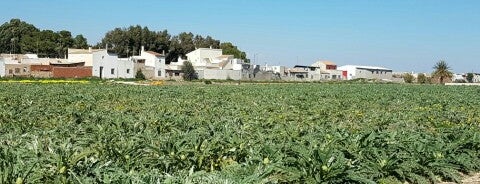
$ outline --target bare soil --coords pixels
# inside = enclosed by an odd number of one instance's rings
[[[465,176],[465,177],[462,181],[463,184],[480,184],[480,173],[475,174],[470,176]],[[441,182],[443,183],[439,183],[442,184],[456,184],[453,182]]]

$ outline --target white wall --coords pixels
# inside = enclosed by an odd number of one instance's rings
[[[118,72],[117,75],[118,78],[134,78],[136,73],[136,71],[134,71],[134,62],[129,59],[118,59],[117,62],[117,71],[115,72]]]
[[[463,76],[463,74],[453,74],[452,79],[452,81],[461,80],[466,80]]]
[[[232,65],[232,70],[242,70],[243,68],[243,60],[239,59],[232,59],[229,61]]]
[[[38,65],[49,65],[52,60],[52,62],[59,61],[67,61],[64,59],[58,59],[42,58],[26,58],[28,59],[23,59],[22,58],[21,63],[27,64]]]
[[[68,62],[72,63],[85,62],[85,66],[93,66],[93,59],[92,54],[69,54],[68,57]]]
[[[95,50],[90,48],[88,49],[74,49],[68,48],[68,62],[73,63],[85,62],[85,66],[93,66],[93,53],[96,52],[101,52],[105,50],[103,49],[95,49]]]
[[[210,69],[205,69],[205,70],[198,71],[199,77],[201,79],[213,79],[224,80],[229,79],[238,80],[242,79],[242,73],[241,71],[229,70]]]
[[[318,61],[314,63],[310,66],[318,67],[322,70],[328,70],[326,68],[326,64],[321,61]]]
[[[339,80],[343,80],[342,71],[340,70],[326,70],[326,73],[327,71],[329,78],[327,79]]]
[[[149,53],[143,49],[143,46],[142,49],[140,52],[140,56],[134,56],[134,58],[139,59],[144,59],[145,61],[145,66],[154,68],[155,77],[153,78],[164,78],[166,77],[166,73],[165,68],[166,70],[165,57],[163,56],[157,56],[153,54]],[[159,72],[160,70],[160,74]]]
[[[158,78],[165,78],[166,76],[166,69],[165,58],[163,57],[161,58],[157,58],[157,60],[155,62],[155,76]],[[159,72],[160,70],[160,74]]]
[[[0,77],[4,77],[6,72],[5,69],[5,63],[1,58],[0,61]]]
[[[347,80],[350,80],[355,78],[356,74],[356,67],[351,65],[345,65],[347,66],[343,66],[336,68],[339,70],[343,71],[347,71]]]
[[[474,76],[472,80],[472,82],[476,83],[480,82],[480,75],[476,74],[474,74]]]
[[[139,58],[138,56],[137,58],[145,59],[145,66],[154,67],[156,66],[157,57],[155,55],[148,53],[143,50],[142,50]]]
[[[273,73],[277,73],[283,75],[281,76],[285,75],[285,71],[286,67],[284,66],[263,66],[261,70],[264,71],[272,71]]]
[[[381,79],[390,80],[392,79],[392,71],[388,69],[379,67],[362,66],[350,65],[346,65],[337,68],[338,70],[347,71],[347,79],[349,80],[358,78],[373,79],[378,79],[383,80]]]
[[[187,54],[186,55],[188,60],[191,61],[194,66],[206,66],[207,62],[206,63],[207,58],[210,62],[213,62],[218,61],[215,58],[222,55],[222,51],[221,49],[217,49],[199,48],[201,49],[197,49]]]
[[[106,78],[133,78],[135,74],[134,67],[134,63],[127,59],[119,59],[116,55],[110,54],[105,50],[101,51],[95,52],[93,54],[93,62],[92,75],[97,77]],[[103,76],[100,76],[100,72],[101,74]],[[129,70],[129,73],[126,71]]]

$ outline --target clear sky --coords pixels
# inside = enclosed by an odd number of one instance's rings
[[[152,30],[168,30],[172,35],[185,31],[203,35],[209,35],[220,40],[233,42],[253,60],[255,54],[256,64],[263,64],[292,66],[296,64],[309,65],[317,60],[329,60],[341,65],[349,64],[382,66],[398,71],[431,72],[434,64],[439,60],[446,60],[455,72],[480,72],[480,0],[299,0],[143,0],[137,1],[113,0],[4,0],[0,4],[0,23],[6,22],[13,18],[19,18],[32,24],[41,29],[68,30],[75,34],[83,34],[91,45],[99,42],[106,32],[116,27],[126,27],[133,25],[147,26]]]

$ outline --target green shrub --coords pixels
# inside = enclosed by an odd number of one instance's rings
[[[408,73],[404,73],[406,74],[403,74],[403,78],[405,83],[414,83],[412,82],[416,79],[415,78],[412,74]]]
[[[144,74],[143,74],[142,70],[139,70],[136,72],[135,79],[140,80],[145,80],[146,79]]]
[[[185,81],[190,81],[194,80],[198,78],[196,73],[194,69],[194,67],[190,61],[185,61],[181,69],[183,74],[183,76],[182,76]]]

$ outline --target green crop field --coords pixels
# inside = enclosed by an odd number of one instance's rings
[[[132,86],[108,84],[23,84],[5,83],[0,85],[0,183],[223,183],[432,183],[440,181],[460,182],[461,176],[479,172],[480,166],[480,88],[459,86],[379,84],[253,84],[231,85],[200,85]]]

